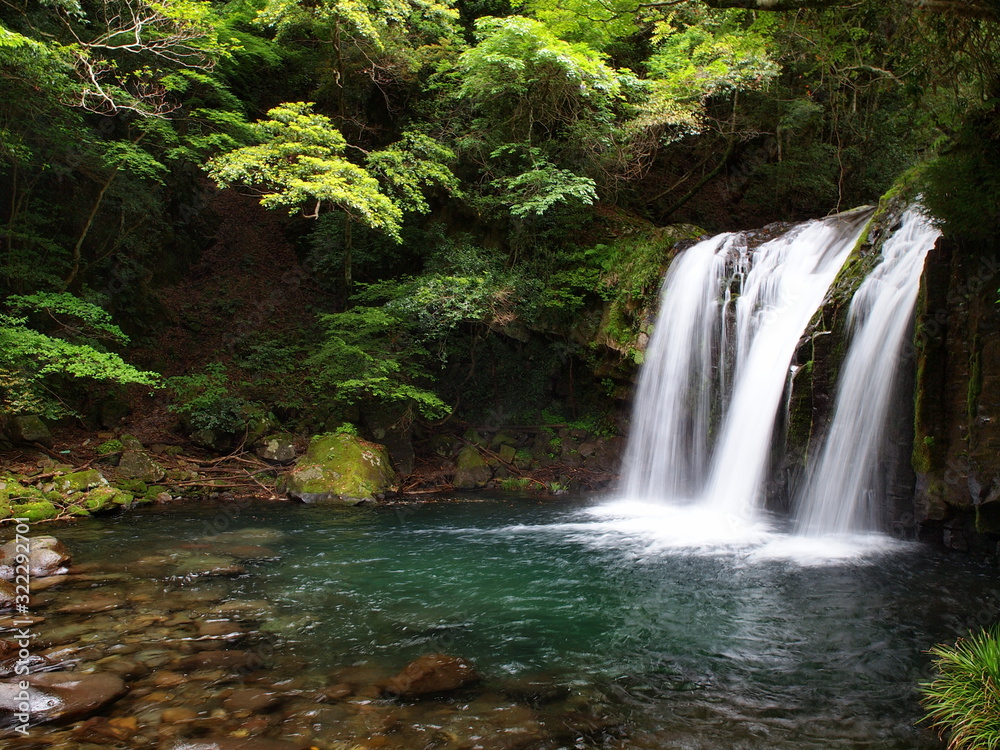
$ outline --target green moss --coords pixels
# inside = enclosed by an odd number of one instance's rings
[[[316,502],[373,498],[394,487],[396,478],[383,446],[370,443],[349,435],[338,434],[314,437],[306,453],[293,470],[284,475],[282,482],[283,490],[295,496]]]
[[[118,488],[112,487],[99,487],[89,491],[83,498],[79,504],[90,512],[97,512],[109,509],[123,505],[128,505],[134,500],[132,495]]]
[[[140,480],[120,480],[116,482],[116,486],[122,490],[137,496],[144,495],[147,493],[148,489],[147,484]]]
[[[54,518],[59,515],[59,510],[53,503],[46,501],[37,502],[15,505],[11,505],[11,515],[16,518],[24,518],[31,522],[35,522]]]
[[[124,447],[121,441],[117,439],[111,439],[101,444],[96,448],[96,452],[101,456],[118,453],[124,450]]]

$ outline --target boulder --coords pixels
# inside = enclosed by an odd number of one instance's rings
[[[189,436],[191,442],[200,447],[216,452],[223,452],[231,446],[232,442],[231,438],[228,434],[209,429],[195,429]]]
[[[98,512],[102,510],[115,508],[129,505],[135,500],[133,495],[115,487],[107,486],[100,486],[88,491],[78,502],[82,508],[89,512]]]
[[[28,566],[31,577],[39,578],[66,573],[71,559],[67,548],[53,536],[41,536],[32,538],[28,541]],[[0,579],[14,580],[18,554],[24,550],[17,549],[21,545],[15,540],[0,547]]]
[[[125,479],[136,480],[146,482],[156,482],[162,480],[166,473],[163,467],[143,451],[127,449],[122,454],[118,466],[118,475]]]
[[[16,680],[0,682],[0,723],[11,723],[23,703],[27,703],[32,723],[68,722],[91,714],[117,699],[126,692],[126,685],[119,676],[99,672],[79,675],[65,672],[55,672],[30,675],[20,679],[28,682],[27,690],[23,691]]]
[[[492,478],[492,472],[475,445],[467,445],[459,452],[456,462],[456,469],[452,484],[457,489],[472,489],[482,487]]]
[[[278,464],[287,464],[293,462],[297,455],[295,444],[295,436],[290,433],[278,433],[267,437],[258,442],[255,448],[256,455],[267,462]]]
[[[300,458],[295,467],[283,476],[279,483],[279,490],[308,503],[336,503],[352,505],[382,497],[386,492],[395,489],[396,476],[384,447],[347,434],[337,434],[314,437],[305,455]]]
[[[13,438],[18,442],[31,443],[37,443],[47,447],[52,447],[53,441],[51,434],[45,424],[38,416],[28,415],[20,415],[12,417],[11,428]]]
[[[439,694],[460,689],[479,682],[481,677],[469,662],[461,658],[438,653],[425,655],[409,663],[401,672],[384,684],[382,691],[384,695],[408,698]]]

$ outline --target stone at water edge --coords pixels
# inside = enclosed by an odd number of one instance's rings
[[[29,554],[28,564],[30,576],[40,578],[65,573],[71,560],[68,549],[53,536],[42,536],[29,539]],[[0,547],[0,579],[13,580],[15,577],[16,559],[20,551],[18,542],[14,540]]]
[[[461,658],[438,653],[425,655],[411,662],[398,674],[383,685],[382,690],[384,695],[408,698],[449,692],[478,683],[481,677],[471,663]]]
[[[71,721],[91,714],[117,699],[126,692],[125,683],[116,675],[100,672],[79,675],[65,672],[57,672],[30,675],[16,680],[0,682],[0,725],[12,723],[22,700],[19,682],[23,679],[29,683],[28,696],[32,724]]]
[[[163,742],[159,746],[161,750],[311,750],[312,746],[310,742],[300,741],[279,740],[263,738],[240,738],[226,737],[217,739],[205,738],[194,740],[175,740]]]
[[[456,461],[457,465],[452,484],[457,489],[471,489],[483,487],[492,477],[492,472],[475,445],[466,445],[459,453]]]
[[[278,487],[280,491],[309,503],[335,503],[352,505],[380,498],[396,488],[396,476],[384,447],[347,434],[333,434],[313,438],[305,455],[298,460],[295,467],[281,477]]]

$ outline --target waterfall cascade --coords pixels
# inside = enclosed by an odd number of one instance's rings
[[[900,228],[883,244],[881,261],[860,286],[853,299],[849,310],[850,344],[841,371],[832,421],[819,457],[799,495],[796,518],[799,530],[807,534],[848,533],[878,529],[878,510],[883,489],[878,470],[885,442],[887,421],[897,383],[906,334],[910,327],[925,258],[941,233],[916,209],[911,208],[903,215]]]
[[[696,504],[721,513],[743,517],[752,516],[766,468],[774,425],[792,356],[802,334],[872,214],[864,209],[800,225],[749,252],[743,234],[718,235],[685,251],[671,266],[661,292],[661,309],[637,389],[632,430],[625,462],[624,490],[627,498]]]
[[[772,436],[796,348],[804,332],[872,215],[866,208],[803,224],[751,251],[742,234],[721,234],[687,249],[673,263],[663,283],[660,312],[637,389],[623,485],[626,500],[692,507],[743,521],[753,520],[768,467]],[[939,234],[926,219],[913,209],[905,213],[901,227],[883,247],[881,262],[860,287],[851,305],[851,345],[841,371],[836,408],[826,444],[799,498],[797,519],[801,531],[820,533],[860,531],[873,528],[865,517],[866,499],[877,485],[875,474],[902,347],[912,314],[924,258]]]

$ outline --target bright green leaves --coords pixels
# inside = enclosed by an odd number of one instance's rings
[[[403,210],[380,191],[379,182],[363,168],[350,162],[343,155],[347,142],[329,118],[312,112],[312,103],[285,103],[269,111],[269,119],[256,124],[256,132],[262,144],[243,147],[216,157],[208,163],[208,173],[223,187],[238,183],[262,189],[261,204],[267,207],[287,207],[293,211],[309,206],[314,217],[326,205],[343,210],[352,218],[398,239]]]
[[[675,15],[656,25],[653,40],[656,50],[648,61],[650,95],[639,122],[644,125],[680,126],[682,131],[693,132],[700,130],[705,101],[712,96],[733,92],[761,89],[777,76],[780,69],[769,53],[770,36],[755,23],[743,26],[740,11],[730,11],[723,13],[704,13],[682,20]]]
[[[577,175],[568,170],[559,169],[549,162],[542,162],[531,169],[516,176],[502,179],[500,182],[505,190],[507,199],[511,205],[510,211],[512,216],[519,218],[542,215],[555,205],[578,202],[588,206],[597,200],[596,183],[590,178]]]
[[[60,390],[55,385],[59,379],[86,379],[123,384],[157,385],[159,377],[154,373],[141,371],[123,361],[117,354],[103,350],[94,337],[109,338],[124,344],[127,340],[105,311],[68,294],[37,294],[11,298],[7,302],[12,310],[27,312],[35,311],[45,313],[47,318],[59,322],[58,335],[50,335],[30,327],[27,318],[0,313],[0,410],[12,413],[32,413],[55,418],[71,411],[55,394]]]
[[[511,16],[506,18],[486,17],[477,20],[476,27],[479,43],[461,56],[459,66],[462,73],[461,96],[480,104],[500,98],[522,99],[533,93],[540,96],[531,96],[532,102],[540,107],[549,106],[568,113],[579,105],[580,100],[611,98],[619,92],[617,71],[606,65],[595,51],[583,43],[571,44],[560,39],[541,22],[520,16]]]
[[[263,189],[261,204],[267,207],[289,207],[292,211],[309,208],[310,216],[318,216],[323,208],[339,208],[353,220],[384,232],[397,241],[404,211],[426,212],[429,208],[422,193],[423,187],[436,186],[451,190],[457,188],[457,181],[445,163],[455,158],[453,153],[427,136],[417,133],[406,133],[398,143],[368,156],[368,170],[344,158],[347,142],[329,118],[313,112],[311,103],[284,103],[268,112],[269,119],[256,124],[255,129],[261,144],[239,148],[216,157],[209,162],[208,173],[223,187],[239,183]],[[393,197],[385,193],[374,175],[380,176]]]
[[[398,142],[385,149],[370,154],[367,159],[368,170],[381,178],[402,210],[426,213],[430,210],[423,191],[427,187],[436,186],[451,192],[458,191],[458,181],[447,165],[455,160],[455,153],[426,135],[412,131],[404,133]]]

